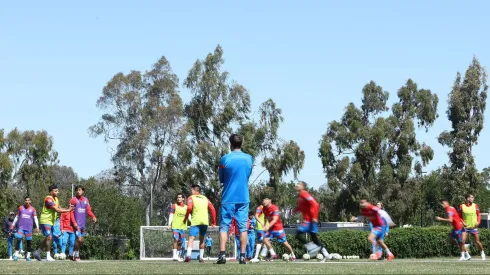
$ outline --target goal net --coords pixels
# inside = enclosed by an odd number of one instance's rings
[[[173,231],[166,226],[140,226],[140,260],[172,260],[173,252],[172,253],[173,245]],[[204,252],[204,260],[217,260],[219,252],[219,227],[215,228],[208,228],[206,236],[210,235],[212,239],[212,243],[210,256],[206,248]],[[228,240],[226,250],[228,260],[236,259],[237,248],[234,235]],[[199,252],[199,241],[197,237],[192,246],[192,259],[197,259]],[[185,242],[182,249],[179,254],[179,257],[183,259],[185,257],[188,244],[188,229],[185,236]]]

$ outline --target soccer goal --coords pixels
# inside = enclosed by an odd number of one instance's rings
[[[140,226],[140,260],[172,260],[173,238],[173,232],[166,226]],[[217,260],[219,249],[219,228],[208,228],[207,234],[211,235],[212,241],[212,246],[210,255],[209,256],[205,248],[204,259],[207,260]],[[226,252],[228,260],[236,259],[237,255],[237,248],[234,236],[228,240]],[[195,240],[192,249],[192,258],[195,259],[199,253],[199,240]],[[180,258],[184,258],[188,244],[188,230],[185,235],[186,240],[184,245],[184,249],[181,251]]]

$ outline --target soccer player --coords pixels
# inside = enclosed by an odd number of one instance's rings
[[[226,258],[225,251],[228,238],[228,233],[233,217],[236,217],[240,234],[240,240],[241,246],[239,261],[240,264],[246,264],[245,259],[246,245],[248,240],[247,231],[247,223],[249,207],[249,190],[248,183],[253,167],[253,157],[241,151],[243,139],[240,135],[234,134],[229,137],[231,152],[223,156],[220,161],[218,170],[219,178],[219,182],[223,184],[224,188],[222,194],[220,218],[220,252],[216,264],[226,264]]]
[[[369,203],[366,199],[362,199],[360,203],[360,209],[361,215],[358,217],[352,217],[352,221],[360,220],[362,217],[366,217],[370,222],[372,226],[371,232],[368,238],[369,241],[372,245],[372,253],[370,257],[371,260],[377,260],[383,255],[378,253],[377,249],[377,245],[381,246],[385,250],[388,255],[387,261],[390,261],[394,259],[394,256],[386,245],[383,240],[385,233],[384,229],[386,225],[381,215],[379,208]]]
[[[250,222],[248,232],[248,239],[246,251],[246,259],[250,261],[253,257],[254,252],[256,235],[255,230],[257,224],[257,220],[256,220],[254,211],[249,211],[249,220]]]
[[[268,223],[269,222],[265,219],[265,215],[263,212],[263,205],[259,205],[256,209],[255,217],[256,219],[257,225],[256,223],[257,239],[256,250],[254,258],[250,261],[253,263],[256,263],[260,261],[258,257],[262,254],[261,249],[265,250],[265,253],[267,253],[267,249],[266,246],[263,246],[263,242],[265,237],[265,233],[264,228]]]
[[[287,240],[286,234],[281,221],[280,216],[279,208],[275,205],[271,203],[271,199],[268,197],[263,198],[263,209],[265,216],[269,223],[269,224],[264,227],[265,235],[264,242],[269,251],[271,255],[272,259],[277,259],[278,257],[272,246],[271,242],[271,238],[276,238],[278,243],[282,243],[286,247],[289,252],[291,256],[291,260],[295,261],[296,257],[295,256],[292,248]],[[262,256],[265,257],[267,253],[267,250],[262,250]]]
[[[168,228],[172,229],[174,241],[173,244],[173,260],[178,262],[179,258],[179,254],[182,245],[182,241],[185,236],[185,232],[187,229],[187,225],[184,221],[185,216],[187,212],[187,206],[184,202],[184,195],[180,193],[177,196],[177,203],[171,205]]]
[[[378,202],[377,201],[376,206],[380,209],[379,212],[385,224],[384,228],[383,226],[384,233],[381,238],[384,242],[384,238],[389,235],[389,230],[390,226],[394,226],[395,225],[392,220],[388,213],[384,210],[382,202]],[[381,255],[382,256],[377,259],[380,260],[384,260],[383,253],[383,249],[381,246],[377,245],[377,255]],[[372,223],[369,223],[371,231],[373,227]]]
[[[320,241],[317,236],[318,232],[318,219],[320,206],[316,200],[306,191],[307,185],[304,181],[299,181],[296,185],[296,190],[298,193],[297,207],[292,213],[301,212],[303,216],[303,223],[299,227],[296,233],[296,237],[299,241],[303,243],[308,250],[307,240],[305,238],[304,234],[306,233],[310,234],[313,243],[317,246],[324,257],[323,261],[329,260],[331,258],[328,252],[324,246]]]
[[[39,261],[41,261],[41,250],[46,250],[46,261],[53,261],[55,260],[51,257],[50,250],[52,238],[52,228],[56,220],[57,213],[71,212],[74,208],[71,206],[67,209],[60,208],[58,200],[59,189],[56,185],[52,185],[48,187],[49,194],[44,201],[40,219],[40,225],[45,239],[41,245],[32,255]]]
[[[186,223],[192,213],[191,222],[191,226],[189,230],[189,235],[188,246],[186,255],[185,262],[191,262],[192,249],[194,240],[199,234],[200,248],[200,253],[199,262],[204,262],[204,249],[205,247],[204,240],[207,230],[209,223],[209,210],[211,213],[211,226],[212,228],[216,227],[216,212],[214,207],[209,200],[205,196],[201,194],[199,185],[192,185],[191,189],[192,195],[188,197],[187,204],[187,211],[186,215],[184,219],[184,223]]]
[[[58,255],[59,257],[58,250],[58,246],[59,246],[61,250],[61,246],[62,247],[61,243],[63,238],[60,225],[60,218],[58,217],[55,222],[53,226],[52,236],[53,238],[53,251],[55,255],[55,259]]]
[[[27,195],[24,201],[24,205],[20,206],[12,224],[10,229],[13,230],[13,226],[18,222],[18,229],[13,238],[17,239],[15,252],[14,256],[20,257],[19,251],[20,249],[20,242],[25,236],[27,244],[27,251],[26,260],[29,261],[31,260],[32,244],[32,239],[33,221],[35,222],[36,228],[36,232],[39,232],[39,222],[38,222],[36,209],[31,205],[32,203],[31,199]]]
[[[66,250],[66,246],[68,243],[69,247],[69,254],[68,254],[70,259],[73,260],[73,254],[75,243],[76,236],[75,235],[71,213],[63,213],[62,215],[61,213],[60,224],[62,235],[62,239],[61,246],[62,254],[65,254]]]
[[[466,197],[466,203],[459,206],[458,213],[463,220],[466,225],[463,230],[463,234],[462,235],[463,239],[463,243],[466,243],[467,238],[469,234],[473,235],[476,243],[480,249],[481,255],[482,260],[485,260],[485,256],[484,249],[479,236],[478,227],[481,221],[481,216],[480,212],[479,207],[474,201],[474,196],[469,193]],[[465,256],[467,258],[472,258],[467,250]]]
[[[446,211],[448,218],[446,219],[436,216],[436,221],[442,221],[452,223],[453,229],[449,235],[449,239],[455,239],[460,247],[461,255],[460,261],[469,260],[470,258],[465,256],[466,252],[465,244],[462,237],[463,226],[463,222],[459,215],[454,207],[450,206],[448,200],[441,200],[441,204]]]
[[[11,229],[12,228],[14,228],[13,223],[15,216],[15,212],[10,212],[8,217],[4,220],[3,227],[2,231],[3,231],[5,239],[6,237],[8,241],[8,252],[9,260],[12,260],[12,253],[13,245],[14,235]]]
[[[213,241],[210,235],[208,235],[205,240],[207,256],[208,256],[208,260],[211,256],[211,252],[212,246]]]
[[[88,199],[84,196],[85,190],[84,186],[79,185],[75,187],[76,196],[70,200],[70,205],[74,207],[74,211],[71,212],[71,216],[75,231],[76,239],[72,261],[80,261],[79,250],[84,241],[85,232],[86,226],[86,218],[87,214],[91,217],[94,223],[98,222],[94,213],[93,213]]]

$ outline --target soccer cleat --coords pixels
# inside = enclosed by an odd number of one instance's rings
[[[46,260],[47,261],[56,261],[51,257],[47,257]]]
[[[33,254],[34,258],[36,258],[36,260],[41,261],[42,260],[41,255],[39,251],[35,251]]]
[[[296,258],[293,254],[290,258],[291,263],[292,262],[296,261]]]
[[[218,259],[215,264],[226,264],[226,259],[225,255],[220,255],[218,258]]]
[[[31,261],[31,258],[30,257],[26,257],[26,261]]]
[[[486,257],[484,252],[482,250],[481,254],[481,258],[483,261],[486,260]]]
[[[204,263],[204,259],[200,257],[199,259],[199,263]]]
[[[190,262],[191,261],[191,257],[187,256],[186,255],[184,262]]]
[[[8,260],[13,260],[13,257],[11,255]]]
[[[240,257],[239,260],[239,264],[246,264],[245,257]]]
[[[174,261],[178,261],[179,259],[179,258],[175,256],[171,259]]]
[[[394,259],[396,257],[391,253],[390,253],[387,258],[387,261],[390,261]]]
[[[81,257],[76,257],[75,256],[74,261],[79,262],[81,261],[80,258]]]
[[[370,260],[377,260],[378,258],[378,256],[377,255],[373,253],[373,254],[370,255]]]
[[[252,263],[258,263],[261,261],[259,259],[255,258],[254,258],[249,261]]]
[[[466,254],[464,258],[465,261],[470,260],[471,260],[471,256],[468,254]]]
[[[459,261],[465,261],[465,257],[463,256],[459,258]]]
[[[329,254],[325,255],[327,256],[324,255],[324,258],[319,262],[326,262],[327,260],[331,260],[332,258],[333,257]]]

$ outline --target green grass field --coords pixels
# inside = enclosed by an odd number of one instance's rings
[[[298,261],[293,263],[281,262],[264,262],[256,264],[239,265],[235,262],[230,262],[225,265],[216,265],[211,262],[200,264],[194,261],[190,263],[154,261],[87,261],[77,262],[62,261],[50,262],[0,261],[1,274],[124,274],[473,274],[490,274],[490,261],[473,260],[465,262],[459,262],[455,259],[429,259],[427,260],[395,260],[391,262],[371,262],[367,260],[347,261],[332,261],[325,263],[319,263],[314,261],[306,262]]]

